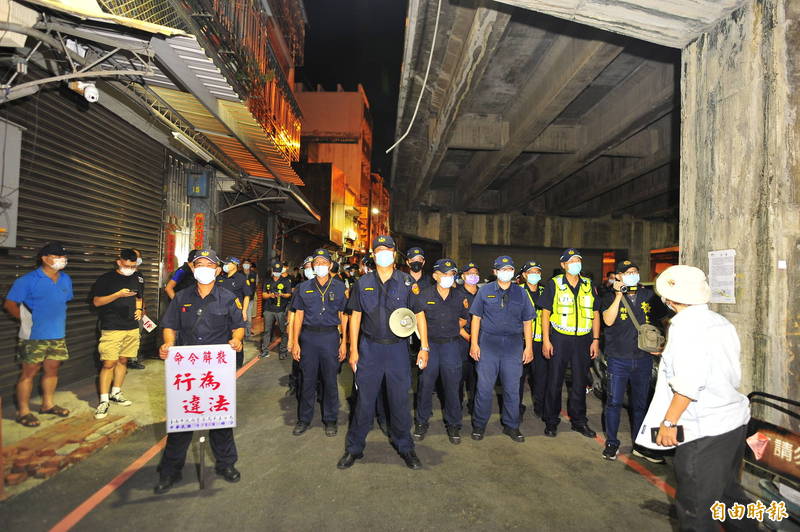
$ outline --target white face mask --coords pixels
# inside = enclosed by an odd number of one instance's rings
[[[225,264],[223,267],[223,271],[227,273],[235,269],[235,265],[233,264]]]
[[[143,261],[141,257],[140,257],[136,259],[136,267],[139,267],[142,263]]]
[[[513,279],[514,275],[514,271],[512,270],[499,270],[496,275],[497,275],[498,280],[502,282],[509,282]]]
[[[447,289],[452,287],[455,281],[455,277],[453,276],[446,276],[444,275],[440,277],[439,281],[439,285],[443,288]]]
[[[391,266],[395,260],[395,255],[393,251],[389,250],[381,250],[375,254],[375,261],[378,266],[385,267]]]
[[[323,265],[317,265],[313,267],[314,274],[318,277],[325,277],[328,275],[329,271],[329,266]]]
[[[137,270],[134,268],[120,267],[119,270],[120,273],[125,276],[131,276]]]
[[[216,268],[210,267],[195,267],[194,272],[194,277],[200,284],[205,285],[210,284],[214,282],[216,278]]]
[[[242,265],[243,270],[248,271],[250,269],[251,265],[246,263]]]
[[[304,269],[304,274],[307,279],[312,279],[315,277],[315,273],[313,268],[309,267]]]
[[[65,268],[67,264],[67,258],[58,258],[53,260],[51,264],[48,264],[51,268],[57,271],[61,270]]]

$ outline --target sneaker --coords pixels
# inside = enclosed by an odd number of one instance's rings
[[[130,360],[127,364],[127,368],[129,369],[142,370],[146,369],[146,366],[137,360]]]
[[[427,423],[415,423],[415,427],[412,435],[415,441],[419,441],[423,440],[428,430],[429,426]]]
[[[270,352],[268,351],[264,351],[259,354],[259,358],[265,359],[270,357]]]
[[[95,411],[94,415],[95,419],[102,419],[107,417],[109,408],[110,407],[110,403],[106,401],[102,402],[101,401]]]
[[[131,406],[133,401],[128,400],[123,396],[122,392],[118,392],[118,393],[110,396],[110,401],[118,405],[123,406]]]
[[[638,446],[633,448],[632,455],[641,458],[650,462],[654,464],[665,464],[666,461],[660,453],[643,448]]]
[[[618,453],[619,445],[608,442],[606,442],[605,447],[602,453],[602,457],[607,460],[616,460]]]

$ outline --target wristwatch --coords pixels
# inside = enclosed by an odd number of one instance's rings
[[[664,426],[666,428],[672,428],[676,427],[676,424],[666,419],[662,421],[662,426]]]
[[[420,350],[423,351],[429,352],[430,350],[430,348],[428,347],[420,347]]]

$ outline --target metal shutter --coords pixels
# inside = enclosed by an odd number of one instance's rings
[[[166,155],[165,148],[103,107],[89,104],[65,89],[49,88],[34,96],[6,104],[0,110],[5,118],[24,127],[21,165],[17,248],[0,250],[0,292],[4,297],[14,280],[36,266],[36,252],[48,240],[62,240],[70,253],[67,273],[72,277],[75,297],[67,309],[67,342],[71,357],[60,372],[61,384],[93,376],[96,371],[97,321],[89,300],[89,291],[96,278],[110,269],[120,248],[133,246],[142,252],[144,261],[140,269],[146,281],[145,303],[153,318],[157,318],[163,188]],[[0,394],[8,397],[12,392],[19,372],[14,357],[18,328],[16,322],[4,314],[0,327]],[[142,352],[152,352],[155,347],[155,335],[143,335]]]
[[[266,262],[273,258],[264,256],[264,238],[267,214],[260,210],[248,207],[240,207],[222,213],[222,221],[220,251],[222,259],[228,256],[234,256],[243,260],[248,258],[256,262],[260,280],[269,266]],[[260,317],[262,301],[260,297],[255,297],[257,305],[256,315]]]

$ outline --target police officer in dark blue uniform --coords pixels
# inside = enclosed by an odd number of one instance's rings
[[[528,363],[533,359],[532,342],[532,322],[535,316],[535,311],[522,287],[511,282],[515,274],[513,260],[507,256],[501,256],[494,260],[494,270],[497,280],[487,284],[479,290],[470,309],[472,316],[471,350],[470,354],[477,363],[478,382],[473,418],[472,439],[482,440],[491,412],[491,405],[495,383],[499,374],[503,390],[502,415],[503,432],[516,442],[523,442],[524,438],[520,432],[519,385],[523,363]]]
[[[525,381],[527,380],[532,391],[534,412],[535,416],[540,417],[543,410],[547,378],[547,366],[548,360],[542,356],[542,339],[541,308],[538,304],[539,298],[544,292],[544,285],[541,281],[542,268],[540,264],[532,260],[525,263],[521,270],[522,284],[527,296],[537,312],[533,328],[533,343],[534,357],[531,363],[523,365],[523,372],[520,382],[520,417],[523,417],[526,407],[524,403],[524,395]]]
[[[161,322],[164,340],[159,352],[161,358],[166,359],[169,348],[175,345],[210,345],[227,343],[236,351],[241,350],[245,331],[241,303],[232,292],[217,285],[215,281],[221,270],[219,259],[213,249],[198,250],[190,266],[196,281],[195,288],[188,288],[178,292],[170,304]],[[166,446],[159,465],[160,478],[153,491],[157,494],[166,493],[181,477],[187,451],[193,436],[193,431],[168,433]],[[216,460],[215,472],[229,482],[239,482],[241,473],[234,467],[238,457],[232,428],[209,430],[210,445]]]
[[[476,390],[477,376],[475,360],[469,355],[470,347],[471,319],[469,316],[467,322],[462,332],[462,337],[464,341],[462,344],[462,358],[463,362],[462,367],[462,379],[459,392],[459,400],[463,404],[465,394],[467,397],[467,410],[472,416],[474,405],[474,401]],[[481,279],[479,269],[476,263],[469,261],[461,268],[461,276],[464,284],[460,287],[462,294],[467,300],[470,308],[478,290],[478,285]]]
[[[431,347],[427,367],[420,374],[417,398],[417,409],[413,435],[415,440],[421,441],[427,432],[432,411],[432,397],[437,381],[440,376],[444,398],[444,410],[443,415],[449,440],[452,444],[459,444],[462,419],[462,406],[458,394],[462,374],[463,328],[469,315],[469,305],[462,291],[454,287],[457,268],[455,262],[450,259],[440,259],[435,263],[433,277],[437,284],[424,289],[414,300],[412,308],[415,313],[425,313],[428,331],[428,339]]]
[[[408,392],[411,385],[411,374],[408,362],[408,345],[405,338],[397,337],[389,328],[389,317],[395,309],[411,307],[412,281],[408,275],[395,270],[395,243],[391,236],[379,236],[372,242],[377,270],[361,277],[352,289],[349,304],[352,314],[350,320],[350,362],[358,390],[356,409],[347,434],[346,451],[337,464],[338,469],[350,468],[356,460],[363,457],[366,437],[371,427],[381,383],[385,380],[389,407],[391,439],[407,466],[412,469],[421,469],[421,464],[414,450],[414,444],[411,435],[411,418],[408,397]],[[423,370],[427,363],[429,351],[425,313],[417,313],[417,327],[422,344],[418,359],[418,367]]]
[[[332,437],[336,435],[339,404],[337,381],[339,363],[345,359],[346,351],[345,314],[346,300],[344,283],[331,275],[332,258],[328,250],[318,249],[313,254],[313,266],[316,277],[296,286],[292,307],[294,312],[292,358],[299,363],[301,381],[298,412],[298,420],[293,432],[294,436],[304,434],[312,421],[317,394],[317,382],[321,379],[322,389],[322,417],[326,436]]]
[[[248,313],[248,309],[253,292],[246,275],[238,271],[238,267],[240,263],[239,259],[235,257],[227,257],[223,264],[223,272],[218,276],[217,281],[218,286],[228,289],[235,295],[242,304],[242,310],[243,320],[247,323]],[[244,351],[241,350],[236,352],[236,368],[242,368],[244,360]]]
[[[271,277],[265,281],[262,294],[263,304],[264,333],[262,339],[261,357],[266,359],[269,355],[269,346],[272,341],[273,324],[277,322],[281,335],[281,342],[279,348],[279,359],[284,360],[288,355],[287,312],[289,305],[289,300],[292,296],[292,283],[290,279],[284,276],[284,265],[276,260],[272,266]]]

